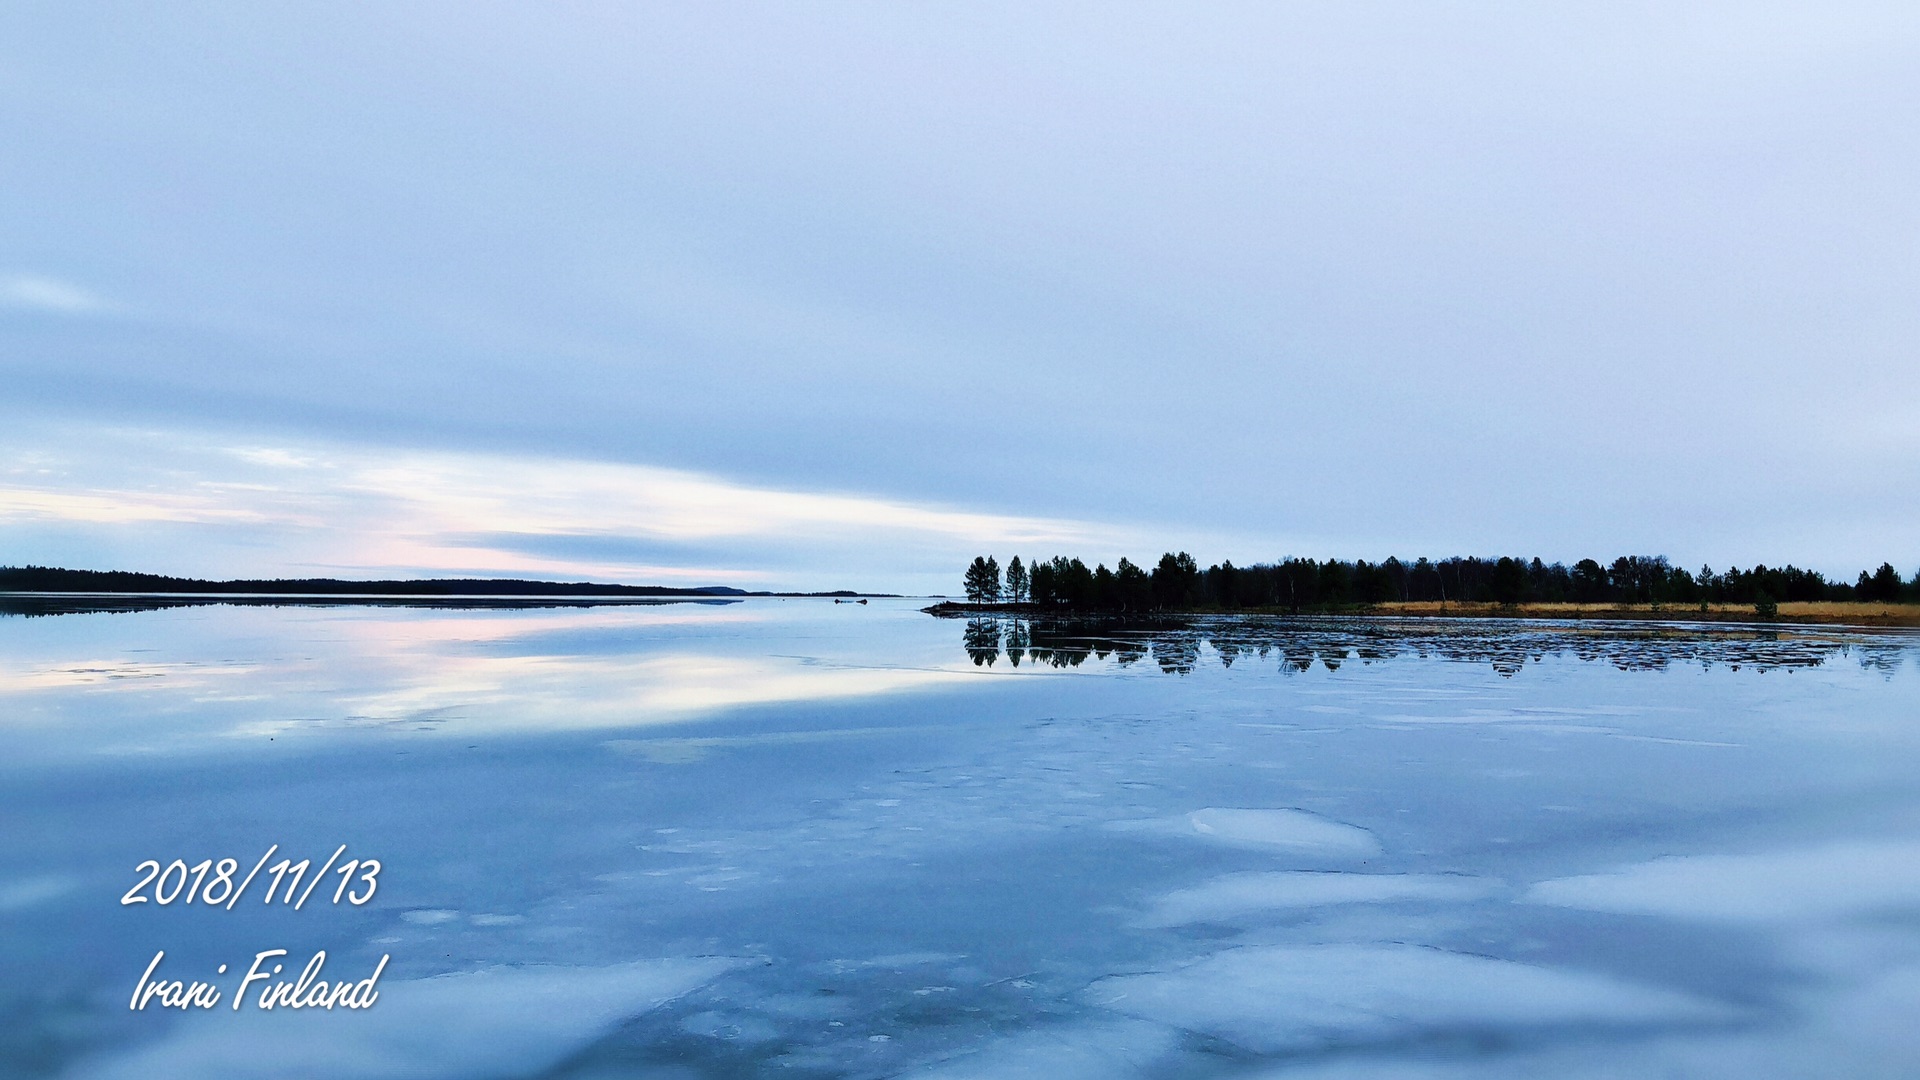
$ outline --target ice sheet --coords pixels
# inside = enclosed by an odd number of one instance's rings
[[[1919,1076],[1920,938],[1913,867],[1920,864],[1920,683],[1900,641],[1746,628],[1703,643],[1683,627],[1625,633],[1594,625],[1511,634],[1487,623],[1399,635],[1375,622],[1231,621],[1151,630],[1180,646],[1101,641],[1101,627],[1062,627],[1046,656],[975,667],[960,627],[886,600],[861,608],[768,601],[686,611],[478,613],[220,608],[0,621],[0,667],[67,674],[0,688],[0,822],[0,905],[0,1077],[280,1075],[623,1077],[1132,1076],[1235,1080],[1262,1074],[1491,1076]],[[269,946],[395,959],[373,1012],[203,1017],[127,1012],[126,993],[155,948],[187,974]],[[340,844],[389,868],[372,904],[224,912],[118,905],[140,859],[325,857]],[[666,675],[725,690],[663,729]],[[756,672],[780,675],[763,694],[720,685]],[[1507,717],[1502,723],[1401,723],[1420,715]]]

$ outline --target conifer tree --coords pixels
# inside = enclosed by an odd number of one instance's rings
[[[1024,603],[1029,599],[1030,585],[1028,573],[1020,558],[1016,555],[1009,564],[1006,570],[1006,593],[1009,600],[1015,603]]]
[[[981,603],[996,602],[1000,596],[1000,571],[996,560],[989,556],[976,557],[966,572],[963,581],[967,599],[972,602]]]

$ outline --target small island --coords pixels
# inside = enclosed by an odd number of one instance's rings
[[[1122,615],[1232,613],[1241,614],[1755,621],[1882,626],[1920,626],[1920,571],[1906,579],[1889,561],[1847,583],[1796,566],[1685,570],[1662,556],[1622,556],[1607,564],[1584,558],[1572,566],[1540,559],[1461,557],[1381,561],[1292,558],[1238,567],[1228,560],[1202,569],[1189,553],[1165,553],[1150,571],[1122,557],[1113,569],[1065,556],[1025,561],[1015,556],[1003,572],[995,556],[977,556],[963,574],[966,602],[946,602],[924,609],[940,616],[1087,614]]]

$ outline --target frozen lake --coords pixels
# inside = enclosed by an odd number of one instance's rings
[[[1920,676],[1914,636],[1834,630],[1221,620],[1127,628],[933,619],[909,602],[752,601],[519,610],[214,606],[0,618],[0,1072],[23,1077],[1183,1077],[1911,1077],[1920,1073]],[[142,863],[303,860],[318,867],[378,859],[377,890],[332,872],[299,908],[265,897],[269,868],[232,905],[174,902],[122,903]],[[287,949],[288,979],[323,949],[326,979],[380,977],[370,1009],[231,1009],[241,971],[266,949]],[[157,979],[205,980],[225,994],[215,1008],[128,1007],[158,951]]]

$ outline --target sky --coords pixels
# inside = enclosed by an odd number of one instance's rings
[[[1686,566],[1793,562],[1845,577],[1889,559],[1911,574],[1920,559],[1920,9],[1908,4],[388,4],[339,7],[18,2],[0,9],[0,561],[220,576],[485,574],[949,593],[971,554],[1227,558],[1663,554]]]

